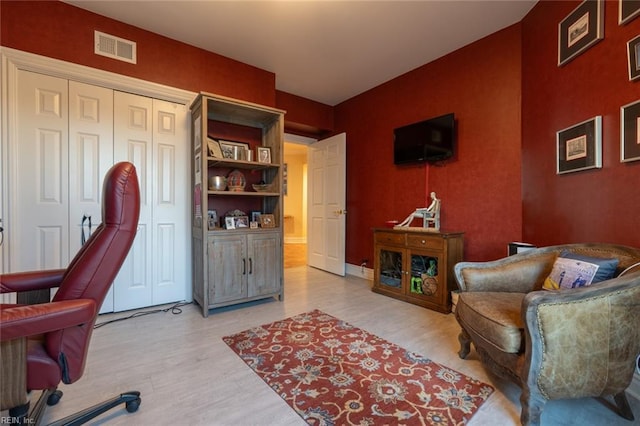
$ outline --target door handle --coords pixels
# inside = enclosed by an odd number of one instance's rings
[[[346,215],[347,214],[347,210],[339,209],[341,210],[336,210],[335,209],[334,214],[338,215],[342,215],[342,214]]]

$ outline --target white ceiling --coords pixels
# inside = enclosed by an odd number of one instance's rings
[[[134,1],[72,0],[68,3],[132,25],[276,73],[276,89],[330,105],[334,105],[508,26],[520,21],[538,0],[403,1],[313,0],[305,1],[195,1],[139,0]]]

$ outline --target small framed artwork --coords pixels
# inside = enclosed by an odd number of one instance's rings
[[[560,22],[558,30],[558,66],[562,66],[570,61],[604,38],[604,21],[603,17],[604,7],[604,0],[585,0],[564,19]]]
[[[249,148],[249,144],[245,143],[235,142],[220,140],[219,142],[222,152],[223,158],[228,159],[244,161],[247,161],[248,157]]]
[[[208,151],[208,155],[212,157],[220,158],[224,158],[223,155],[219,142],[216,140],[211,138],[207,138]]]
[[[638,16],[640,16],[640,0],[619,0],[619,24],[624,25],[628,23]]]
[[[271,163],[271,151],[269,147],[257,147],[257,161],[261,163]]]
[[[251,221],[254,222],[259,222],[259,219],[261,215],[261,212],[259,211],[252,211],[250,212],[251,216]]]
[[[250,229],[257,229],[258,227],[258,222],[256,221],[250,221]]]
[[[275,226],[275,219],[273,214],[261,214],[260,217],[260,226],[263,228],[274,228]]]
[[[621,162],[626,162],[640,160],[640,100],[638,100],[622,107],[621,108]]]
[[[601,146],[602,118],[600,115],[593,118],[557,132],[557,174],[563,174],[583,170],[602,167],[602,150]]]
[[[629,80],[632,81],[640,79],[640,35],[627,42],[628,63],[629,71]]]
[[[225,227],[227,230],[234,229],[235,229],[235,224],[234,217],[232,216],[226,216],[225,219]]]

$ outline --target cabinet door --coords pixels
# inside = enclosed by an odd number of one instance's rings
[[[243,234],[239,235],[210,237],[208,243],[209,263],[208,280],[209,304],[214,305],[247,297],[247,279],[248,267],[246,257],[247,250],[246,241],[246,236]]]
[[[281,291],[282,285],[282,249],[280,233],[278,232],[262,233],[249,234],[247,237],[249,250],[248,261],[248,297],[273,294]]]
[[[404,293],[403,286],[404,278],[403,259],[405,258],[403,249],[386,246],[376,246],[374,271],[375,277],[374,281],[376,286],[381,290],[388,291],[400,294]]]
[[[438,252],[415,250],[409,250],[407,254],[407,259],[406,272],[408,270],[406,294],[410,296],[436,303],[441,303],[442,296],[447,287],[445,282],[446,276],[446,267],[441,260],[441,254]]]

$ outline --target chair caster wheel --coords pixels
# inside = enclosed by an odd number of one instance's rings
[[[141,402],[141,398],[137,398],[137,399],[130,401],[127,402],[125,406],[128,413],[132,413],[137,411]]]
[[[63,392],[59,390],[55,390],[51,395],[50,394],[46,401],[48,406],[53,406],[57,404],[63,396]]]

